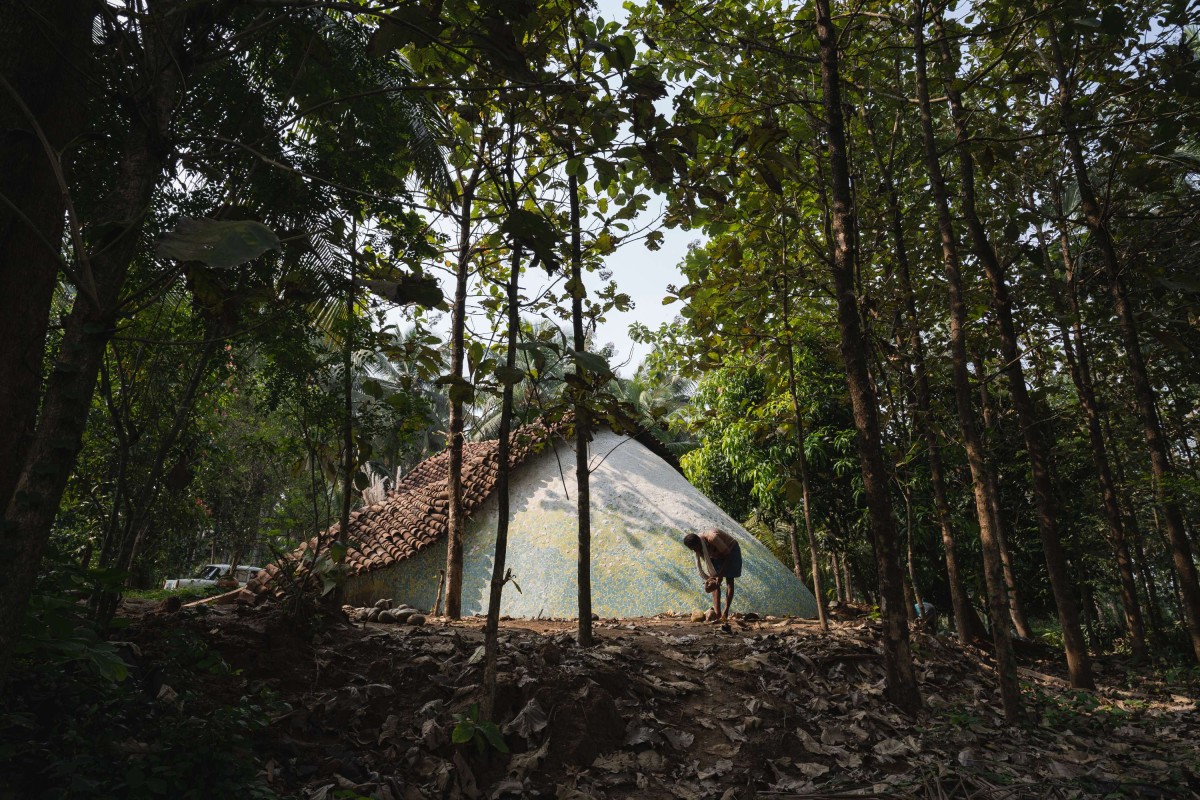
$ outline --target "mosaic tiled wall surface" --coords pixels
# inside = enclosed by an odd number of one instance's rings
[[[709,604],[691,552],[682,545],[683,534],[719,526],[741,542],[744,561],[743,576],[736,581],[734,611],[815,617],[815,601],[804,585],[761,544],[664,462],[638,442],[606,430],[597,433],[591,447],[593,611],[604,617],[630,617],[704,609]],[[507,563],[522,591],[506,585],[501,613],[517,617],[572,617],[576,615],[576,565],[575,456],[569,444],[561,442],[525,463],[512,480],[512,512]],[[393,566],[351,579],[346,596],[350,602],[366,602],[386,596],[425,609],[433,606],[439,570],[444,567],[445,543],[440,542]],[[483,613],[486,609],[497,515],[494,496],[469,519],[464,550],[463,614]]]

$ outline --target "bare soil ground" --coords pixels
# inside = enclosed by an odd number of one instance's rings
[[[1200,797],[1200,687],[1147,678],[1117,659],[1097,663],[1098,692],[1073,692],[1060,675],[1053,652],[1034,647],[1021,658],[1030,719],[1022,726],[1007,726],[1000,715],[990,659],[982,650],[960,647],[952,637],[913,633],[925,710],[914,718],[898,713],[882,697],[883,672],[877,624],[864,619],[838,620],[826,634],[812,621],[789,619],[737,620],[725,628],[674,617],[599,621],[593,649],[574,645],[574,621],[505,621],[501,631],[500,687],[495,715],[509,753],[502,753],[482,735],[461,745],[451,742],[458,720],[481,700],[483,620],[431,620],[422,627],[332,622],[315,638],[301,635],[276,609],[232,607],[190,610],[168,615],[131,606],[132,634],[149,660],[163,632],[184,625],[208,641],[236,671],[213,678],[204,695],[221,704],[266,691],[277,702],[255,744],[263,782],[280,796],[326,800],[367,797],[389,800],[544,797],[572,800],[611,798],[828,798],[844,796],[941,798]]]

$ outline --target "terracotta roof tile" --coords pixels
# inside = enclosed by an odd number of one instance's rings
[[[326,543],[346,537],[350,545],[344,561],[351,574],[360,574],[381,568],[410,557],[447,534],[449,501],[446,484],[449,470],[449,451],[444,451],[418,464],[404,476],[382,501],[351,513],[347,537],[339,536],[340,524],[333,525],[321,535],[321,541]],[[499,440],[465,443],[462,475],[464,511],[469,514],[482,505],[494,491],[498,476]],[[511,436],[510,469],[518,467],[530,456],[538,452],[556,435],[565,435],[571,427],[570,416],[550,425],[540,420],[518,428]],[[259,593],[268,592],[270,583],[281,569],[273,564],[262,570],[250,588]],[[318,542],[315,538],[300,545],[290,556],[293,560]]]

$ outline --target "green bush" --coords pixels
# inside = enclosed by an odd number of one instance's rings
[[[133,644],[104,641],[86,619],[86,606],[74,599],[85,577],[70,568],[54,567],[42,578],[20,641],[14,649],[14,660],[0,705],[0,798],[124,798],[143,800],[156,798],[273,797],[258,781],[252,746],[256,731],[265,724],[274,699],[261,694],[242,697],[236,702],[214,702],[204,688],[216,676],[229,676],[229,667],[197,634],[178,628],[153,644],[157,657],[151,662]]]

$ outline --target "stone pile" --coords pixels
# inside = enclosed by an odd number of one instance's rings
[[[416,626],[423,626],[426,622],[426,616],[419,610],[405,604],[394,604],[392,599],[380,599],[371,607],[363,607],[343,606],[343,610],[352,621],[359,622],[372,622],[388,624],[402,624]]]

